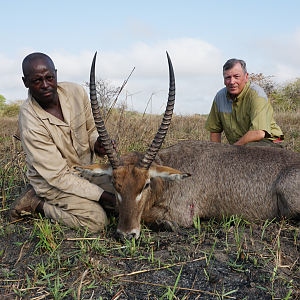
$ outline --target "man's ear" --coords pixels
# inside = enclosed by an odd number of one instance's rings
[[[249,78],[249,73],[246,73],[245,79],[246,77],[246,84],[248,82]]]
[[[27,83],[27,81],[25,77],[22,77],[23,82],[26,88],[28,88]]]

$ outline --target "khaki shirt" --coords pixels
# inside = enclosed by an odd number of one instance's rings
[[[263,89],[254,83],[247,82],[243,90],[234,101],[231,99],[226,87],[220,90],[215,97],[209,116],[205,125],[205,129],[211,132],[216,133],[224,131],[229,144],[233,144],[237,141],[250,130],[262,130],[266,132],[265,138],[273,140],[279,138],[283,138],[283,134],[280,128],[276,123],[273,116],[273,109]]]
[[[76,166],[86,166],[92,164],[94,144],[98,136],[91,110],[90,102],[88,98],[87,94],[82,86],[71,83],[63,82],[58,84],[57,90],[64,119],[64,122],[42,109],[36,100],[35,100],[28,91],[28,98],[22,105],[19,116],[19,126],[22,145],[26,153],[26,161],[28,169],[27,176],[39,196],[46,198],[63,192],[76,195],[91,200],[98,201],[103,191],[100,187],[92,183],[77,175]]]

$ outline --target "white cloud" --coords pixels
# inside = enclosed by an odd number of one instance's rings
[[[98,52],[96,70],[96,76],[110,79],[115,86],[120,86],[135,66],[136,68],[125,89],[131,93],[141,92],[132,97],[133,109],[143,111],[152,93],[163,90],[153,97],[152,106],[152,112],[156,113],[166,103],[168,90],[168,66],[165,52],[168,51],[174,65],[177,92],[175,108],[177,113],[208,113],[214,95],[222,83],[221,70],[223,59],[221,51],[205,41],[189,38],[179,38],[173,40],[161,41],[154,44],[136,43],[129,49],[121,53],[113,52]],[[83,51],[78,55],[71,54],[59,49],[47,54],[52,58],[58,71],[58,81],[70,81],[82,84],[84,80],[88,80],[91,62],[94,53],[90,51]],[[10,100],[25,99],[27,94],[21,79],[21,61],[32,49],[22,49],[14,60],[0,54],[1,69],[0,74],[0,93]],[[125,93],[119,97],[125,99]],[[220,82],[215,81],[219,76]]]
[[[176,81],[176,97],[175,112],[183,114],[208,113],[214,96],[219,89],[223,87],[222,66],[225,61],[222,51],[206,41],[192,38],[179,38],[148,44],[139,42],[124,50],[111,52],[98,51],[96,70],[96,76],[108,79],[116,86],[121,86],[134,67],[136,68],[119,99],[124,100],[127,92],[127,103],[135,110],[144,111],[151,94],[160,91],[152,97],[152,113],[161,113],[167,99],[168,89],[168,66],[165,52],[168,51],[173,63]],[[280,83],[300,76],[300,29],[292,33],[279,36],[266,38],[262,40],[253,40],[241,50],[241,57],[245,58],[250,72],[261,73],[265,75],[275,75],[274,80]],[[21,79],[21,63],[23,58],[34,50],[27,48],[23,48],[18,50],[13,58],[0,53],[0,93],[9,100],[26,99],[27,93]],[[89,78],[90,66],[94,53],[86,49],[75,55],[62,49],[57,49],[47,54],[53,59],[58,71],[58,80],[75,82],[81,84]],[[129,94],[135,94],[131,98]]]
[[[274,80],[279,83],[283,83],[288,80],[295,79],[296,77],[300,77],[300,28],[291,33],[279,34],[275,36],[257,40],[251,41],[251,46],[249,43],[249,51],[253,50],[255,52],[258,59],[260,63],[260,66],[258,62],[255,67],[260,69],[263,74],[275,76]],[[254,65],[255,61],[252,62]]]
[[[221,50],[203,40],[192,38],[177,38],[149,44],[139,42],[124,50],[120,51],[101,52],[101,47],[98,53],[96,68],[96,76],[108,79],[116,86],[121,86],[134,67],[136,68],[119,99],[124,100],[127,92],[127,102],[135,110],[144,111],[151,94],[160,91],[152,97],[152,113],[163,113],[161,108],[166,103],[168,91],[168,66],[165,52],[168,51],[173,63],[176,81],[176,97],[175,112],[183,114],[208,113],[214,96],[219,89],[223,87],[222,66],[226,60]],[[245,58],[249,72],[262,73],[266,75],[275,75],[274,80],[280,83],[300,76],[300,28],[293,33],[257,40],[252,40],[240,50],[240,57]],[[21,62],[25,56],[34,50],[28,48],[23,48],[17,50],[14,58],[0,53],[0,93],[9,100],[26,99],[27,92],[22,82]],[[47,53],[53,60],[58,70],[58,80],[75,82],[81,84],[89,78],[90,66],[94,53],[89,50],[84,50],[75,55],[62,49],[57,50]],[[129,94],[135,94],[131,98]]]

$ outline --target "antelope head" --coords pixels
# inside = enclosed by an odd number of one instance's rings
[[[162,122],[158,131],[145,155],[138,153],[133,153],[124,156],[120,159],[112,145],[103,121],[101,117],[96,94],[95,77],[95,65],[96,53],[91,67],[90,84],[90,95],[92,108],[96,126],[110,163],[108,164],[96,164],[78,169],[84,177],[110,175],[116,192],[117,203],[119,212],[119,220],[117,232],[120,238],[125,238],[129,239],[134,238],[138,239],[140,232],[140,225],[142,213],[150,199],[157,197],[162,187],[162,180],[181,180],[190,176],[190,174],[181,172],[171,168],[155,164],[153,162],[163,142],[170,124],[173,112],[175,100],[175,81],[173,67],[169,56],[167,52],[167,56],[169,67],[169,93],[167,105]]]

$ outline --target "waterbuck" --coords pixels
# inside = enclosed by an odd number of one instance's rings
[[[171,120],[175,98],[175,80],[171,62],[168,55],[170,78],[169,95],[166,111],[161,125],[150,147],[145,155],[135,152],[119,158],[112,145],[100,115],[95,88],[95,56],[92,65],[90,83],[91,102],[97,128],[110,162],[109,164],[92,165],[84,168],[78,168],[84,176],[95,176],[110,175],[115,188],[119,213],[119,220],[117,232],[121,238],[138,238],[140,233],[140,223],[142,219],[147,223],[157,223],[165,225],[175,222],[183,226],[193,226],[193,217],[221,219],[225,215],[241,215],[250,220],[259,219],[264,220],[276,217],[299,218],[300,210],[300,154],[283,149],[264,147],[246,147],[199,141],[185,141],[159,151]]]

